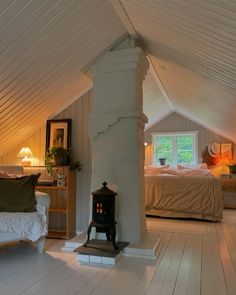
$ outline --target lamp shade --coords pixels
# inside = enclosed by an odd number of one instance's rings
[[[31,164],[31,162],[29,158],[33,156],[33,154],[31,150],[27,147],[23,147],[17,155],[17,157],[23,158],[21,162],[22,166],[30,166]]]
[[[17,155],[17,157],[32,157],[33,155],[32,150],[31,152],[30,148],[26,147],[23,147]]]

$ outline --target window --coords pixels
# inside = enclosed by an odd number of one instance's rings
[[[166,163],[172,165],[176,165],[177,163],[196,164],[197,160],[197,132],[188,132],[180,133],[158,133],[152,134],[153,138],[154,165],[159,165],[160,163],[159,158],[165,158],[167,159]]]

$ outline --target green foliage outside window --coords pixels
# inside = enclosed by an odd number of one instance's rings
[[[193,164],[194,162],[194,135],[192,134],[188,134],[184,135],[165,135],[167,136],[159,135],[154,135],[154,161],[156,165],[159,164],[159,159],[161,158],[165,158],[167,159],[166,163],[172,165],[179,163],[184,163]]]
[[[194,159],[193,150],[194,147],[193,146],[194,140],[192,135],[189,135],[185,136],[176,136],[176,140],[177,148],[176,147],[177,153],[177,163],[186,163],[190,164],[193,163]]]
[[[161,137],[156,137],[155,148],[155,163],[157,163],[159,162],[159,158],[166,158],[166,164],[171,164],[173,161],[173,154],[172,149],[173,151],[173,146],[172,137],[170,136],[159,136]]]

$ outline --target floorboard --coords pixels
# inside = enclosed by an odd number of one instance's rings
[[[154,234],[161,233],[163,243],[157,260],[143,258],[123,257],[116,266],[84,265],[76,261],[74,253],[62,252],[63,241],[49,239],[46,244],[46,253],[42,255],[37,254],[37,250],[30,243],[22,242],[4,245],[0,246],[0,295],[102,295],[106,294],[123,295],[224,295],[236,295],[236,210],[224,210],[224,222],[219,223],[183,220],[147,218],[148,230]]]

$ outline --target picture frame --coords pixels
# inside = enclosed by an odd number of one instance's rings
[[[232,159],[232,144],[230,143],[221,143],[221,159],[225,159],[230,160]]]
[[[47,120],[46,129],[46,152],[47,152],[49,148],[58,147],[62,147],[66,149],[71,147],[71,132],[72,120],[70,119],[61,119],[57,120],[55,119],[53,120]]]

